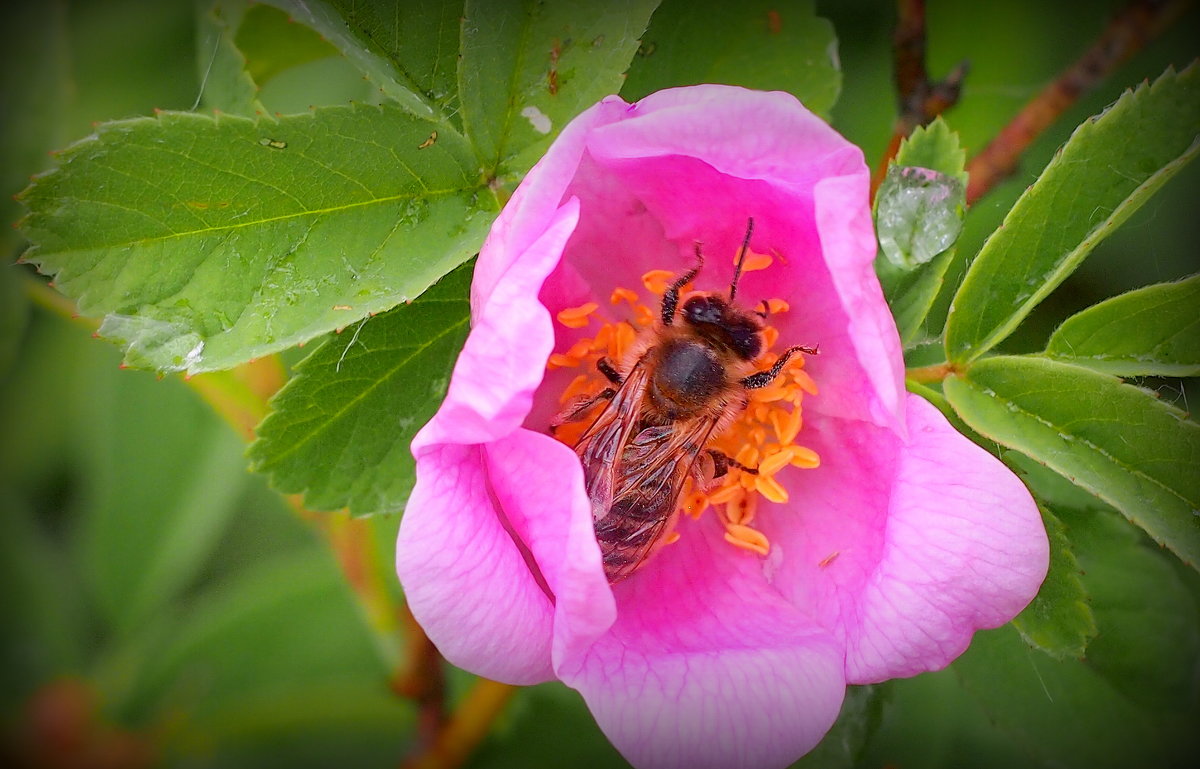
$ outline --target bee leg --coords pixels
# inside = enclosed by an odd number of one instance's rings
[[[552,434],[557,427],[570,422],[580,421],[592,408],[602,401],[611,400],[617,392],[611,388],[607,388],[592,396],[584,395],[576,396],[567,402],[562,410],[551,420],[550,429]]]
[[[819,347],[795,346],[787,349],[770,369],[752,374],[741,379],[742,386],[748,389],[758,389],[766,386],[778,376],[790,358],[796,353],[801,352],[811,355],[819,354]]]
[[[697,261],[697,265],[673,282],[664,293],[661,306],[661,317],[663,325],[668,326],[672,325],[679,298],[679,293],[684,286],[695,278],[704,264],[700,243],[697,240],[695,244],[695,254]]]
[[[607,378],[612,384],[619,385],[623,383],[623,378],[607,358],[602,357],[597,360],[596,365],[597,370]]]
[[[761,308],[754,313],[763,319],[766,320],[770,313],[770,306],[767,300],[763,299],[760,304]]]
[[[730,457],[722,452],[715,450],[708,450],[707,453],[711,458],[714,466],[714,473],[712,477],[716,479],[720,478],[727,474],[730,468],[736,468],[748,473],[758,475],[758,470],[743,464]]]

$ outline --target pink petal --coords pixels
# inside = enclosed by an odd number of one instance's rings
[[[966,648],[974,631],[1006,623],[1032,599],[1044,577],[1048,560],[1047,541],[1035,503],[1018,478],[994,457],[954,430],[938,411],[918,396],[906,397],[907,439],[871,424],[813,416],[800,438],[820,453],[822,467],[780,476],[791,497],[786,506],[761,507],[756,522],[773,544],[766,566],[776,588],[846,642],[848,681],[866,683],[942,668]]]
[[[502,523],[489,492],[481,446],[445,445],[428,447],[418,453],[417,480],[400,527],[396,560],[397,570],[413,615],[442,653],[453,664],[489,678],[513,684],[533,684],[553,678],[550,653],[554,607],[526,564],[524,555]]]
[[[964,652],[975,630],[1002,626],[1034,598],[1048,570],[1048,542],[1036,504],[1020,480],[995,457],[953,429],[937,409],[916,395],[908,396],[909,445],[903,455],[890,506],[883,559],[860,601],[859,621],[848,626],[847,675],[852,683],[867,683],[941,668]]]
[[[766,768],[787,766],[817,743],[836,718],[844,692],[842,652],[836,641],[767,587],[757,556],[734,551],[722,538],[721,528],[710,515],[698,521],[685,520],[681,525],[682,536],[632,578],[615,586],[619,615],[611,630],[582,657],[562,660],[556,666],[560,679],[580,690],[602,729],[627,759],[641,769],[660,767]]]
[[[476,295],[473,300],[472,329],[456,363],[445,400],[436,415],[416,436],[412,446],[415,455],[428,445],[482,443],[508,435],[518,428],[529,412],[533,393],[541,382],[554,339],[550,314],[536,298],[543,281],[558,263],[565,245],[578,220],[578,202],[571,200],[558,209],[546,213],[550,223],[522,256],[519,269],[508,270],[492,285],[490,293]],[[480,264],[488,261],[481,255]]]
[[[534,565],[554,598],[554,659],[581,652],[612,625],[617,614],[612,592],[603,573],[600,552],[594,533],[590,507],[584,490],[582,469],[575,453],[565,445],[545,435],[522,429],[486,447],[489,476],[497,505],[521,542],[528,548]]]

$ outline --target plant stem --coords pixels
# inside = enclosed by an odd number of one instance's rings
[[[991,142],[968,162],[967,202],[972,204],[1016,170],[1020,156],[1032,142],[1082,96],[1093,89],[1109,74],[1162,32],[1186,10],[1193,0],[1135,0],[1115,15],[1096,41],[1087,50],[1019,111]]]
[[[921,383],[940,382],[950,375],[956,373],[960,370],[957,365],[951,362],[945,362],[943,363],[910,369],[906,369],[906,379],[914,382]]]
[[[401,769],[454,769],[462,765],[490,729],[493,723],[515,691],[516,687],[481,678],[455,710],[454,714],[437,735],[435,741],[427,750],[404,761]]]
[[[897,90],[899,111],[892,137],[872,179],[871,188],[872,200],[903,140],[918,126],[927,124],[957,102],[967,70],[967,62],[962,62],[943,80],[931,82],[926,66],[926,29],[924,0],[897,0],[898,17],[894,38],[894,77]]]
[[[408,652],[405,663],[393,678],[392,687],[399,695],[415,701],[418,708],[417,737],[414,754],[423,754],[433,750],[439,735],[447,724],[444,661],[440,653],[417,622],[406,603],[402,613],[403,625],[407,632],[407,646]]]

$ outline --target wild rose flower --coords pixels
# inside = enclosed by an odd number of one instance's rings
[[[1003,625],[1032,599],[1046,572],[1049,548],[1036,506],[1019,480],[991,455],[955,431],[934,407],[905,391],[900,341],[872,268],[875,246],[868,206],[868,173],[860,152],[789,96],[714,85],[660,91],[633,105],[609,97],[574,120],[526,178],[496,222],[478,260],[471,294],[473,325],[442,408],[413,442],[418,478],[400,530],[396,565],[413,612],[448,661],[483,676],[520,685],[558,679],[579,691],[612,743],[637,767],[783,767],[814,747],[838,715],[845,687],[943,668],[967,647],[974,630]],[[761,468],[760,478],[734,470],[717,490],[689,489],[677,536],[632,577],[610,586],[604,575],[579,459],[547,426],[568,394],[587,391],[596,356],[620,354],[657,308],[655,288],[694,265],[693,244],[701,241],[708,260],[695,285],[727,292],[735,255],[750,217],[756,225],[738,296],[750,307],[767,299],[777,345],[820,344],[820,354],[792,366],[762,395],[757,390],[725,445]]]

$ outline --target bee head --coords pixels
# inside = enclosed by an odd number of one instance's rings
[[[753,360],[762,352],[761,325],[755,318],[741,311],[717,294],[702,294],[690,297],[682,307],[682,320],[711,343],[727,348],[743,360]]]

